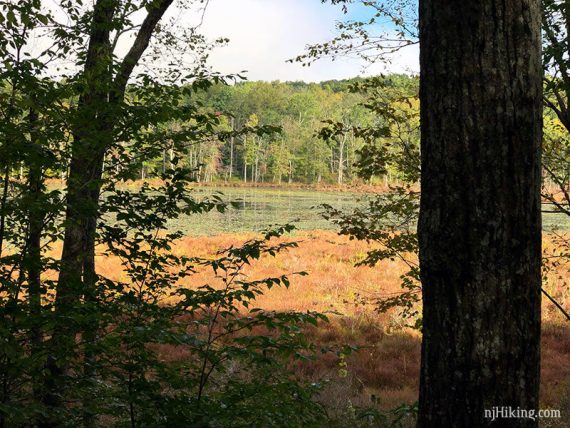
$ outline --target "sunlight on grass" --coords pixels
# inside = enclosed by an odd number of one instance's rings
[[[357,345],[363,348],[347,358],[346,376],[339,376],[338,358],[330,354],[297,368],[298,375],[309,380],[329,379],[329,384],[320,397],[331,408],[339,408],[349,402],[356,406],[377,405],[386,409],[417,400],[420,359],[420,332],[405,327],[396,310],[380,314],[375,311],[374,305],[362,305],[356,297],[372,297],[398,292],[401,274],[405,272],[406,266],[400,262],[383,261],[373,268],[365,267],[354,268],[354,264],[370,249],[368,244],[341,237],[330,231],[304,231],[283,239],[300,241],[299,248],[290,250],[276,258],[268,257],[246,269],[246,273],[251,279],[303,271],[309,272],[309,276],[293,278],[290,289],[277,288],[257,299],[257,306],[278,311],[291,310],[333,311],[330,324],[309,329],[307,333],[312,341],[318,346],[349,344]],[[543,326],[542,401],[544,406],[564,408],[569,406],[569,384],[563,379],[570,379],[570,330],[558,310],[545,300],[543,304]],[[252,233],[233,233],[209,237],[187,237],[178,242],[175,253],[209,258],[220,250],[257,236]],[[566,284],[570,277],[567,266],[560,266],[546,285],[548,289],[566,308],[570,308],[570,298]],[[99,274],[117,279],[123,275],[118,259],[106,259],[99,262]],[[190,286],[199,286],[211,282],[211,272],[199,272],[188,279]],[[168,358],[184,358],[184,350],[164,351]],[[546,250],[553,244],[547,234],[544,240]]]

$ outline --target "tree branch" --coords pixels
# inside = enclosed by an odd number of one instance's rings
[[[124,58],[118,69],[114,84],[116,88],[111,95],[112,101],[117,102],[123,98],[128,80],[130,77],[134,68],[147,48],[156,26],[168,8],[173,2],[173,0],[156,0],[149,5],[149,10],[147,15],[143,22],[135,40],[131,48]]]
[[[541,289],[544,295],[561,311],[567,319],[567,321],[570,321],[570,315],[554,298],[546,291],[545,292],[544,288]]]

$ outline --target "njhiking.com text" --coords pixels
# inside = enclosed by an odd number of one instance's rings
[[[534,409],[529,409],[515,408],[508,406],[496,406],[489,409],[484,409],[484,417],[493,421],[500,419],[529,419],[533,420],[542,419],[557,419],[561,418],[561,411],[557,409],[542,409],[538,410]]]

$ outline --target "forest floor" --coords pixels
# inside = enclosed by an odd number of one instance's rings
[[[353,344],[363,348],[346,358],[346,371],[341,369],[339,358],[334,354],[327,354],[298,367],[296,374],[307,382],[329,380],[320,398],[327,408],[342,412],[358,406],[377,406],[386,409],[417,401],[420,360],[420,347],[421,337],[418,331],[405,327],[406,321],[395,310],[380,314],[376,312],[374,304],[361,304],[362,299],[368,300],[400,291],[400,276],[405,270],[404,263],[385,261],[374,267],[354,267],[370,248],[368,244],[341,237],[331,231],[303,231],[285,239],[298,241],[300,246],[274,257],[264,258],[248,268],[247,273],[250,278],[262,278],[301,271],[309,272],[308,276],[292,277],[290,289],[275,288],[257,300],[256,306],[266,309],[335,312],[329,316],[330,322],[308,330],[307,334],[317,347]],[[570,324],[551,303],[543,298],[542,366],[541,408],[561,409],[565,415],[570,415]],[[177,253],[195,256],[211,257],[219,250],[255,237],[253,233],[232,233],[206,237],[187,237],[181,240],[175,249]],[[545,287],[566,309],[570,311],[570,290],[567,284],[570,279],[569,266],[560,266],[551,275]],[[101,264],[100,274],[116,278],[121,268],[117,260],[108,260]],[[201,285],[211,281],[211,272],[200,272],[190,278],[193,285]],[[546,234],[545,249],[552,245],[551,238]]]

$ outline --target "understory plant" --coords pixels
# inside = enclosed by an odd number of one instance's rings
[[[145,184],[138,193],[119,191],[107,198],[106,206],[115,212],[117,223],[106,228],[103,235],[109,257],[119,257],[129,281],[119,282],[101,277],[97,311],[109,315],[95,346],[93,354],[105,356],[96,358],[94,372],[99,373],[98,382],[90,384],[90,388],[104,386],[91,411],[99,415],[109,414],[118,425],[189,426],[316,426],[324,416],[323,409],[312,399],[319,385],[304,385],[287,372],[291,361],[313,358],[316,350],[303,333],[303,326],[327,321],[326,316],[316,312],[275,312],[254,307],[256,298],[275,287],[290,287],[289,275],[266,278],[248,278],[246,268],[252,263],[265,257],[274,257],[297,243],[278,240],[294,228],[288,225],[264,232],[261,237],[221,251],[214,258],[199,258],[176,254],[174,241],[181,234],[167,231],[168,221],[181,213],[194,213],[215,208],[222,211],[226,208],[218,197],[197,202],[186,196],[186,184],[181,180],[175,184],[167,180],[160,190]],[[193,283],[192,274],[210,270],[209,281],[204,284]],[[133,216],[125,212],[132,206],[138,214],[148,211],[149,215]],[[304,275],[304,272],[294,272],[290,275]]]
[[[375,245],[357,265],[373,267],[383,260],[403,262],[407,269],[401,276],[401,292],[387,294],[380,291],[373,296],[356,295],[357,304],[373,304],[379,313],[395,309],[402,322],[396,327],[410,327],[419,329],[421,325],[420,309],[421,289],[417,257],[418,247],[416,228],[419,206],[419,192],[417,188],[419,177],[419,108],[416,82],[403,86],[389,77],[379,77],[366,79],[351,86],[350,90],[361,93],[366,97],[362,106],[376,115],[378,122],[362,127],[347,127],[329,120],[320,132],[321,138],[328,140],[338,135],[350,132],[363,139],[364,143],[355,165],[360,177],[369,181],[390,174],[399,180],[389,185],[387,191],[367,198],[363,206],[349,211],[343,211],[329,205],[324,205],[323,216],[338,226],[340,234]]]

